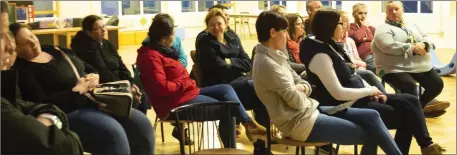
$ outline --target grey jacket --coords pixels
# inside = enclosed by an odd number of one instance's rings
[[[375,62],[377,69],[377,74],[380,76],[390,73],[397,73],[401,72],[414,73],[419,73],[428,71],[432,68],[430,54],[421,55],[413,54],[412,49],[414,45],[412,43],[408,42],[409,38],[406,31],[396,26],[391,25],[387,23],[382,23],[376,30],[375,34],[374,39],[371,44],[371,48],[374,54]],[[414,25],[407,25],[406,28],[411,32],[415,39],[417,44],[419,42],[424,42],[428,46],[427,53],[435,46],[428,40],[428,37],[421,31],[417,25],[413,24]]]
[[[253,67],[253,80],[256,93],[259,98],[266,107],[272,122],[285,136],[295,140],[303,141],[307,139],[311,131],[319,113],[317,109],[319,103],[315,100],[308,97],[311,93],[312,89],[311,85],[306,81],[302,80],[287,62],[288,57],[284,52],[271,50],[271,49],[258,43],[256,47],[257,54],[255,55],[255,59]],[[297,85],[303,85],[306,91],[304,92],[297,89]]]

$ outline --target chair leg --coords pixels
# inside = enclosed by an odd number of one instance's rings
[[[315,155],[319,155],[320,147],[315,147]]]
[[[305,147],[302,146],[301,149],[301,155],[305,155],[306,154],[305,151]]]
[[[354,145],[354,155],[358,155],[358,145]]]
[[[164,131],[163,122],[159,123],[161,124],[161,132],[162,142],[164,143],[165,142]]]
[[[299,155],[299,150],[300,152],[299,147],[300,146],[296,146],[296,153],[294,154]]]

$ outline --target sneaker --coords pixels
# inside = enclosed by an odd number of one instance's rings
[[[444,101],[440,101],[435,99],[433,100],[425,106],[423,110],[425,114],[426,113],[434,111],[443,111],[447,109],[450,105],[450,102]]]
[[[187,130],[189,129],[185,128],[184,130],[185,140],[184,145],[193,145],[194,143],[190,138],[188,134],[187,135]],[[177,127],[175,127],[172,132],[172,136],[177,139],[180,140],[179,132]]]
[[[424,148],[421,150],[422,154],[423,155],[442,155],[446,150],[438,144],[435,143],[428,146],[429,147]]]

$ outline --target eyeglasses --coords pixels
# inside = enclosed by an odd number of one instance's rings
[[[101,26],[101,27],[96,29],[92,29],[92,31],[104,29],[106,26],[107,25],[105,25]]]
[[[338,24],[344,26],[344,23],[343,22],[339,22]]]

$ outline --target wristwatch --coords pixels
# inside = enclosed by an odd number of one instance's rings
[[[40,114],[39,117],[41,117],[45,118],[50,119],[57,128],[60,129],[62,128],[62,123],[61,121],[57,116],[49,114]]]

